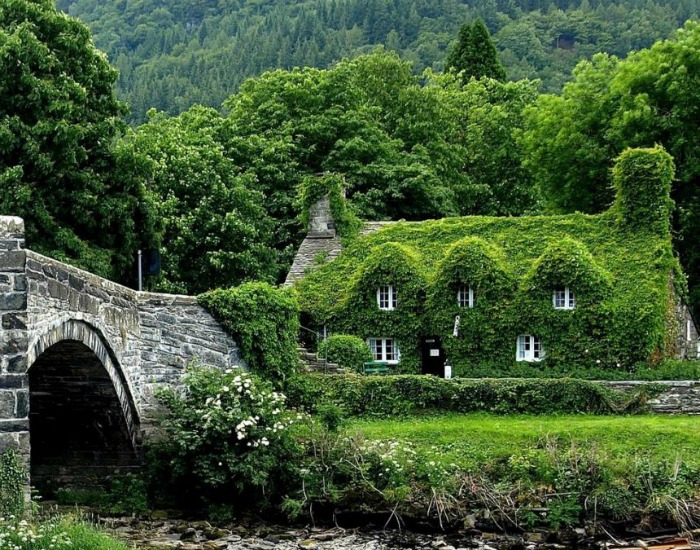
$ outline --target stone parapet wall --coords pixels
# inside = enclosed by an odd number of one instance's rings
[[[635,391],[641,386],[651,384],[651,383],[661,385],[666,387],[665,391],[648,402],[651,411],[655,413],[672,414],[700,414],[700,381],[660,381],[656,382],[640,381],[601,381],[600,383],[617,390],[629,392]]]
[[[236,344],[207,311],[198,303],[196,298],[189,296],[148,293],[138,293],[137,299],[140,333],[140,357],[139,366],[142,384],[140,391],[145,403],[152,405],[154,392],[159,387],[177,384],[187,364],[195,360],[199,364],[225,369],[232,368],[247,368]],[[152,407],[146,406],[144,410],[144,422],[149,424],[151,420]]]
[[[122,405],[127,422],[136,432],[147,427],[153,415],[155,389],[160,386],[178,384],[187,363],[196,361],[203,365],[221,368],[247,368],[234,341],[198,302],[195,297],[139,292],[64,263],[25,249],[23,221],[19,218],[0,216],[0,317],[3,321],[0,336],[0,451],[9,446],[18,447],[29,431],[29,399],[28,370],[41,354],[53,345],[64,340],[81,342],[98,357],[109,375]],[[11,434],[12,442],[5,440],[3,433]]]

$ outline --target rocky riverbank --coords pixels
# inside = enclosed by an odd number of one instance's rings
[[[594,541],[585,537],[582,531],[565,545],[541,533],[530,533],[519,536],[508,536],[471,530],[448,533],[418,533],[404,530],[375,528],[353,529],[333,528],[329,529],[304,527],[294,528],[266,524],[248,527],[239,526],[224,528],[216,527],[206,522],[189,522],[173,520],[151,521],[142,521],[130,518],[100,518],[100,523],[115,536],[141,549],[186,550],[381,550],[418,549],[452,550],[467,549],[490,550],[563,550],[572,546],[581,547],[591,546]]]

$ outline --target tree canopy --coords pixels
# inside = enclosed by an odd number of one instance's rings
[[[125,142],[125,147],[148,168],[144,175],[150,183],[149,190],[163,227],[160,243],[162,274],[150,284],[152,289],[176,293],[197,294],[211,289],[228,287],[252,280],[274,280],[277,274],[277,252],[271,248],[272,221],[263,208],[263,194],[255,188],[254,175],[240,173],[224,153],[215,136],[223,121],[215,110],[195,106],[178,117],[170,118],[161,113],[152,113],[149,122],[139,127]]]
[[[305,176],[326,172],[344,175],[347,197],[356,212],[366,219],[423,219],[470,213],[519,214],[535,205],[528,174],[521,169],[520,152],[512,133],[522,123],[521,110],[536,98],[535,83],[500,83],[492,80],[474,81],[464,86],[454,75],[425,73],[422,82],[412,74],[410,63],[400,59],[395,53],[378,50],[370,54],[341,62],[327,70],[309,68],[270,72],[248,81],[225,104],[229,114],[220,135],[227,155],[240,170],[253,172],[260,191],[265,195],[265,210],[277,220],[276,245],[279,250],[295,244],[300,227],[290,222],[300,212],[296,204],[297,188]]]
[[[0,160],[0,211],[25,218],[28,238],[34,249],[78,264],[100,274],[121,279],[128,275],[138,243],[137,226],[148,227],[148,208],[142,185],[127,172],[132,164],[114,148],[114,141],[124,126],[122,117],[127,108],[114,97],[113,87],[117,74],[104,55],[93,46],[88,29],[83,24],[57,11],[51,0],[7,0],[0,5]]]
[[[526,128],[522,142],[528,154],[528,161],[549,208],[561,212],[575,211],[598,212],[613,201],[610,168],[614,159],[627,147],[650,147],[661,144],[674,158],[677,169],[672,195],[678,206],[674,225],[678,236],[677,247],[693,288],[700,282],[700,234],[697,230],[700,213],[700,128],[697,123],[697,114],[700,108],[700,23],[690,22],[671,39],[661,41],[622,60],[610,55],[600,54],[580,64],[574,72],[574,80],[566,85],[561,96],[543,95],[526,112]]]

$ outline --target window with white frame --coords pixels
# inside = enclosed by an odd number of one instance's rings
[[[381,285],[377,290],[377,302],[379,309],[386,310],[392,310],[396,308],[397,303],[397,299],[396,292],[393,285]]]
[[[539,338],[531,335],[518,335],[517,342],[516,361],[523,361],[534,362],[542,360],[544,356],[544,352]]]
[[[460,284],[458,288],[457,295],[457,302],[460,308],[473,308],[475,305],[475,294],[473,289],[465,284]]]
[[[394,338],[368,338],[367,342],[373,355],[373,359],[376,361],[385,361],[393,364],[398,363],[400,356],[398,346]]]
[[[559,287],[554,290],[553,295],[553,305],[555,309],[575,309],[576,303],[574,292],[567,287]]]

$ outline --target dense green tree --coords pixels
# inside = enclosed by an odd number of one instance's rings
[[[675,220],[678,252],[697,295],[700,281],[700,235],[697,231],[700,199],[700,128],[697,123],[697,114],[700,108],[700,23],[689,23],[673,39],[659,42],[648,49],[637,52],[625,60],[601,54],[577,66],[573,81],[565,87],[561,96],[544,96],[526,113],[527,129],[523,135],[523,144],[528,152],[529,161],[546,201],[553,209],[561,211],[581,210],[587,212],[600,211],[613,200],[609,170],[615,157],[627,147],[649,147],[660,144],[674,157],[677,169],[672,195],[678,207]]]
[[[447,57],[445,67],[461,74],[463,81],[467,83],[471,77],[478,78],[484,77],[504,81],[506,77],[506,72],[499,58],[498,53],[491,39],[490,33],[481,19],[477,19],[473,24],[464,24],[460,29],[457,43]]]
[[[196,8],[187,0],[110,2],[91,0],[57,0],[58,6],[83,19],[92,29],[98,45],[120,69],[119,93],[132,106],[131,122],[142,122],[148,109],[155,107],[176,114],[196,103],[217,107],[248,78],[276,68],[289,69],[299,65],[326,68],[341,58],[359,55],[381,43],[412,61],[417,75],[427,68],[442,71],[445,59],[457,39],[460,23],[482,18],[494,35],[494,40],[510,79],[540,78],[546,92],[559,92],[577,62],[601,51],[620,56],[649,46],[682,25],[687,19],[700,14],[700,0],[591,0],[588,4],[575,0],[483,0],[467,3],[462,0],[298,0],[294,2],[259,0],[252,2],[197,2]]]
[[[73,262],[100,274],[121,279],[127,278],[139,243],[137,221],[144,227],[148,218],[147,202],[142,185],[132,171],[137,166],[114,149],[113,142],[123,126],[121,116],[127,111],[112,93],[117,74],[109,65],[104,55],[93,46],[88,29],[83,24],[58,12],[51,0],[6,0],[0,6],[0,175],[0,211],[25,218],[28,242],[33,249]]]
[[[469,61],[470,51],[472,47],[472,23],[464,23],[460,28],[458,35],[457,42],[447,56],[445,63],[445,69],[453,69],[457,72],[467,69]]]
[[[212,289],[234,286],[249,280],[274,280],[277,274],[277,254],[271,247],[272,222],[263,208],[263,196],[256,188],[252,174],[241,174],[225,155],[215,136],[223,121],[216,111],[200,107],[195,107],[175,118],[169,118],[161,113],[153,113],[148,123],[139,127],[124,143],[136,158],[141,158],[150,168],[150,190],[155,197],[164,228],[160,245],[162,273],[152,284],[153,289],[179,293],[196,294]]]
[[[611,79],[618,69],[619,59],[605,54],[598,54],[590,61],[584,61],[575,68],[573,81],[565,86],[561,96],[544,95],[539,98],[534,106],[526,111],[526,129],[522,142],[527,152],[526,163],[534,175],[546,206],[553,212],[600,212],[609,206],[614,199],[614,191],[611,185],[609,172],[613,160],[622,150],[605,138],[614,112],[618,107],[617,99],[610,92]]]
[[[265,210],[276,220],[274,242],[278,250],[293,251],[301,236],[296,201],[299,183],[307,176],[325,172],[344,175],[347,195],[356,212],[366,219],[422,219],[474,213],[517,215],[535,206],[529,175],[521,167],[521,153],[512,133],[522,125],[522,108],[533,101],[537,93],[535,83],[502,83],[487,79],[464,84],[453,74],[437,74],[427,71],[420,80],[412,74],[410,65],[394,53],[378,50],[371,54],[343,61],[327,71],[311,68],[269,72],[248,81],[225,103],[229,113],[219,135],[229,159],[244,173],[254,173],[257,187],[265,196]]]

